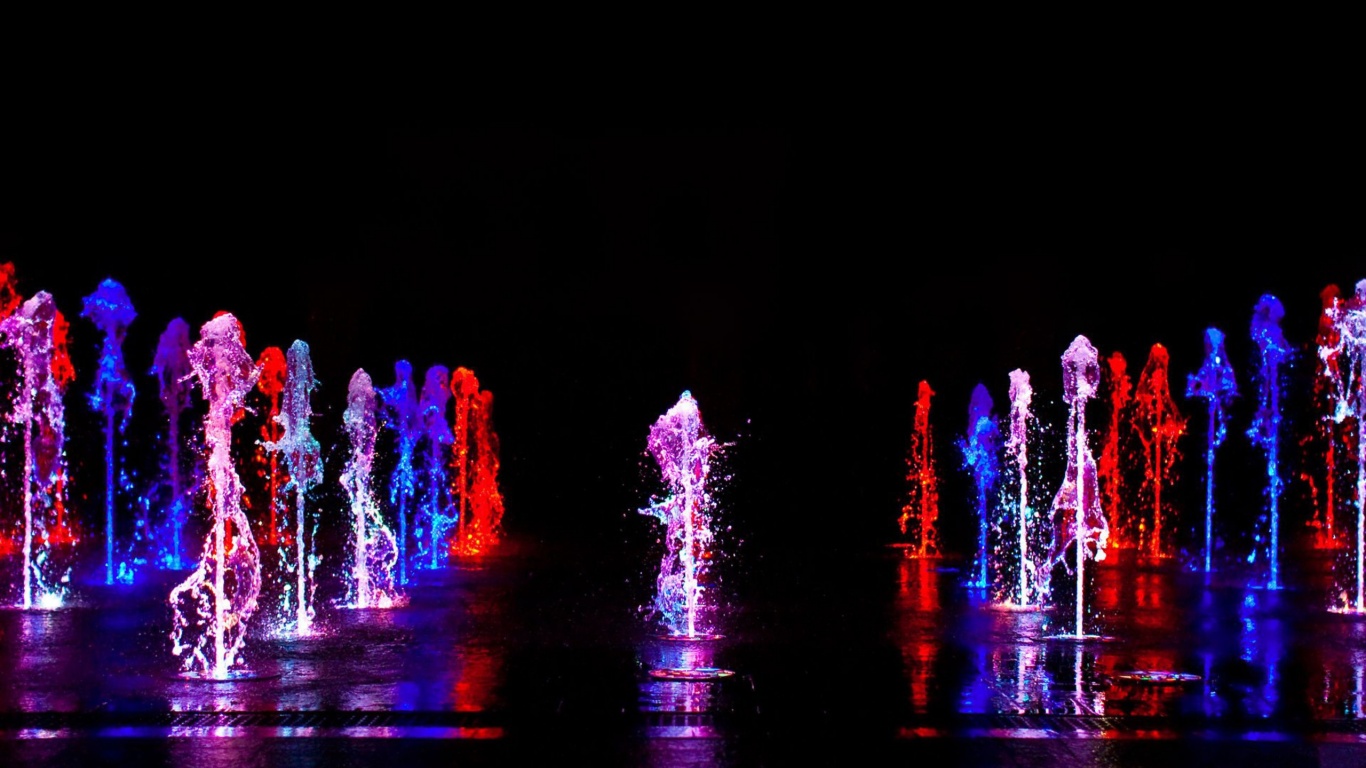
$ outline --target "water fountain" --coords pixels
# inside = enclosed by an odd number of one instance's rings
[[[65,498],[65,412],[57,365],[57,322],[60,315],[50,294],[41,290],[0,322],[0,344],[17,350],[21,388],[7,419],[22,429],[24,462],[23,479],[22,586],[19,605],[23,610],[60,608],[66,596],[69,568],[63,571],[53,545],[60,542],[74,545],[76,536],[66,529],[62,514]]]
[[[1067,567],[1066,553],[1071,548],[1075,555],[1075,570],[1067,568],[1075,577],[1075,623],[1073,632],[1054,634],[1054,638],[1075,640],[1100,639],[1099,635],[1085,632],[1085,560],[1103,561],[1108,540],[1108,525],[1099,501],[1096,465],[1089,446],[1085,422],[1085,403],[1095,396],[1100,378],[1097,352],[1086,337],[1078,335],[1063,355],[1064,400],[1069,406],[1067,429],[1067,466],[1063,481],[1052,502],[1054,542],[1046,561],[1050,568],[1058,562]]]
[[[255,613],[261,584],[259,551],[242,504],[244,489],[235,468],[231,450],[231,429],[242,413],[246,397],[256,383],[259,370],[245,349],[244,331],[231,313],[220,313],[201,327],[200,338],[188,352],[190,365],[208,405],[204,423],[204,438],[209,452],[208,463],[209,495],[214,518],[197,568],[170,593],[169,601],[173,611],[172,654],[182,659],[181,676],[187,679],[219,681],[256,676],[240,666],[250,618]]]
[[[254,458],[264,481],[268,519],[263,521],[259,527],[266,529],[261,537],[262,544],[274,548],[290,545],[281,534],[288,530],[282,508],[281,491],[288,478],[281,470],[278,451],[269,450],[268,446],[281,440],[285,426],[281,418],[281,397],[286,387],[287,369],[285,354],[278,346],[270,346],[263,350],[257,360],[259,372],[256,389],[267,398],[267,406]]]
[[[1336,610],[1366,615],[1366,447],[1362,446],[1362,420],[1366,413],[1366,278],[1356,284],[1354,297],[1345,301],[1337,300],[1326,312],[1332,321],[1337,336],[1335,345],[1320,348],[1320,357],[1326,361],[1330,357],[1336,358],[1336,365],[1332,366],[1333,379],[1334,421],[1340,425],[1350,419],[1356,426],[1355,448],[1357,453],[1355,544],[1351,569],[1336,569],[1351,574],[1352,578],[1344,590],[1339,584],[1340,596]]]
[[[1280,398],[1282,383],[1280,365],[1287,360],[1292,351],[1283,334],[1280,324],[1285,314],[1283,304],[1272,294],[1263,294],[1255,306],[1250,327],[1250,335],[1258,349],[1257,381],[1259,407],[1246,433],[1253,444],[1265,451],[1267,462],[1267,513],[1262,523],[1265,527],[1265,534],[1258,530],[1255,539],[1259,544],[1265,535],[1268,572],[1265,589],[1282,589],[1280,577],[1279,501],[1283,485],[1278,462],[1279,436],[1282,418]],[[1255,561],[1259,553],[1255,546],[1247,559],[1250,563]]]
[[[103,429],[105,452],[105,584],[115,583],[116,496],[117,488],[115,481],[116,460],[114,451],[116,435],[125,431],[136,394],[136,389],[125,367],[122,349],[128,329],[136,314],[123,286],[112,279],[104,279],[95,292],[84,297],[82,316],[94,323],[104,334],[94,387],[88,398],[91,408],[104,416]]]
[[[993,402],[984,384],[978,383],[974,389],[969,404],[968,430],[964,438],[958,442],[967,467],[971,473],[974,481],[978,529],[978,543],[973,577],[966,582],[967,587],[985,589],[990,585],[988,570],[989,555],[988,532],[991,521],[991,501],[999,476],[1000,434],[996,417],[992,412]]]
[[[352,376],[348,389],[348,405],[343,415],[344,425],[351,442],[351,452],[340,479],[349,499],[352,542],[346,606],[358,609],[394,607],[402,602],[395,587],[393,571],[397,560],[397,546],[394,536],[384,521],[371,489],[371,476],[377,432],[377,398],[370,375],[359,368]]]
[[[414,469],[414,449],[420,433],[419,407],[416,388],[413,381],[411,364],[406,359],[395,362],[395,384],[377,391],[379,397],[385,424],[395,433],[395,465],[390,478],[389,497],[398,523],[397,546],[397,581],[401,586],[409,583],[407,570],[409,557],[408,553],[409,523],[416,491]]]
[[[910,451],[907,460],[908,498],[901,511],[898,524],[901,533],[909,537],[909,547],[906,552],[909,557],[938,557],[941,552],[937,525],[939,512],[938,508],[937,473],[934,460],[932,432],[929,417],[931,399],[934,393],[927,381],[919,381]]]
[[[1204,362],[1197,373],[1188,375],[1186,397],[1200,397],[1206,399],[1209,419],[1206,448],[1205,516],[1204,525],[1203,570],[1207,578],[1212,570],[1213,535],[1215,451],[1226,438],[1227,412],[1232,400],[1237,394],[1236,378],[1224,348],[1224,333],[1216,328],[1206,328],[1204,340],[1205,350]]]
[[[451,388],[455,405],[455,420],[452,464],[456,472],[454,497],[458,500],[458,526],[456,539],[452,546],[452,554],[470,558],[485,554],[497,544],[501,535],[502,499],[497,487],[498,441],[491,422],[492,394],[486,390],[480,390],[477,378],[469,369],[459,367],[451,376]]]
[[[292,562],[285,560],[283,570],[295,574],[292,589],[283,590],[281,597],[286,610],[293,602],[294,634],[301,636],[310,634],[313,626],[314,611],[313,600],[315,590],[314,573],[319,560],[314,548],[318,515],[308,513],[306,504],[308,492],[323,481],[323,464],[320,445],[311,433],[311,393],[317,386],[307,342],[295,340],[288,351],[287,374],[283,391],[283,407],[275,418],[282,429],[278,440],[263,444],[273,455],[284,453],[288,468],[289,479],[284,491],[294,490],[295,506],[293,541],[295,550]]]
[[[1004,447],[1008,465],[1013,465],[1015,471],[1004,477],[1007,514],[998,527],[1006,539],[998,551],[1003,554],[1009,551],[1011,568],[1002,568],[993,589],[995,605],[1016,610],[1040,610],[1046,603],[1050,592],[1049,569],[1039,566],[1051,535],[1045,518],[1036,514],[1031,498],[1031,467],[1029,452],[1035,418],[1031,411],[1033,392],[1028,372],[1016,368],[1009,373],[1010,429]]]
[[[159,480],[159,487],[145,496],[145,504],[164,504],[162,535],[153,534],[157,562],[169,569],[178,570],[184,568],[183,535],[190,511],[193,482],[187,482],[182,454],[181,422],[184,414],[191,407],[192,387],[189,380],[193,374],[188,355],[190,349],[189,326],[181,317],[171,319],[159,340],[150,374],[157,378],[160,398],[166,413],[167,429],[165,440],[166,451],[162,459],[162,476]]]
[[[1162,344],[1154,344],[1139,379],[1134,396],[1133,424],[1143,450],[1144,476],[1141,493],[1145,515],[1140,528],[1140,551],[1153,560],[1171,556],[1171,544],[1163,538],[1171,524],[1172,510],[1163,504],[1163,490],[1171,486],[1175,479],[1175,468],[1180,455],[1176,444],[1185,431],[1185,417],[1181,415],[1171,394],[1169,379],[1169,354]]]
[[[420,561],[429,569],[437,569],[445,566],[449,551],[445,543],[447,533],[457,522],[457,513],[452,510],[447,469],[447,459],[455,439],[445,415],[451,395],[448,369],[440,365],[433,365],[426,371],[419,401],[420,432],[418,451],[423,458],[418,475],[421,495],[418,506],[420,524],[415,526],[415,537],[419,543],[419,553],[426,556]]]
[[[1122,446],[1123,438],[1130,433],[1129,419],[1132,396],[1132,383],[1127,373],[1127,362],[1122,353],[1116,351],[1106,358],[1103,380],[1109,396],[1110,416],[1099,460],[1098,477],[1102,494],[1103,507],[1111,524],[1112,534],[1109,547],[1119,549],[1134,548],[1138,538],[1134,526],[1135,517],[1130,507],[1130,493],[1126,470],[1128,466]]]
[[[664,497],[652,496],[650,505],[637,511],[652,516],[665,526],[664,538],[665,550],[658,575],[653,609],[665,626],[670,637],[693,639],[712,637],[709,625],[710,604],[703,599],[713,540],[712,521],[715,506],[708,482],[712,459],[722,447],[705,431],[696,400],[685,390],[676,404],[656,420],[649,433],[647,449],[658,465],[668,491]]]

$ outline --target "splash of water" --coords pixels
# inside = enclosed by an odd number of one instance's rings
[[[1204,573],[1209,574],[1212,570],[1215,452],[1225,439],[1229,407],[1237,392],[1236,378],[1224,348],[1224,333],[1212,327],[1205,330],[1205,360],[1197,373],[1188,375],[1186,397],[1203,397],[1207,402],[1209,420],[1206,448],[1206,484],[1204,539]]]
[[[1308,483],[1314,512],[1310,525],[1315,529],[1314,546],[1325,549],[1335,549],[1342,545],[1336,523],[1336,513],[1339,500],[1339,476],[1337,458],[1339,446],[1350,452],[1350,437],[1347,424],[1335,420],[1336,403],[1335,392],[1337,379],[1341,376],[1339,346],[1342,341],[1333,318],[1341,295],[1337,284],[1329,284],[1320,293],[1322,305],[1315,342],[1317,348],[1313,395],[1316,410],[1320,415],[1313,430],[1300,441],[1306,455],[1300,477]],[[1316,478],[1312,469],[1321,469],[1322,475]],[[1323,485],[1322,500],[1318,492],[1320,479]]]
[[[65,437],[64,406],[59,375],[56,370],[56,325],[60,315],[50,294],[40,290],[0,323],[0,345],[14,348],[18,355],[22,386],[7,421],[20,425],[23,434],[24,452],[23,532],[22,537],[22,591],[20,605],[23,609],[60,607],[66,597],[69,568],[63,572],[54,555],[53,545],[64,539],[64,543],[75,544],[75,536],[66,531],[61,515],[65,493]]]
[[[1067,466],[1064,479],[1052,503],[1054,542],[1047,559],[1049,566],[1060,562],[1067,567],[1065,556],[1069,548],[1075,549],[1075,574],[1076,590],[1074,638],[1091,637],[1084,632],[1085,602],[1085,560],[1104,561],[1109,535],[1109,527],[1099,500],[1096,465],[1088,443],[1085,422],[1085,405],[1096,395],[1100,377],[1097,351],[1086,337],[1078,335],[1062,357],[1064,377],[1064,400],[1069,406],[1067,429]]]
[[[1320,358],[1337,357],[1337,363],[1333,368],[1333,420],[1340,425],[1349,419],[1355,422],[1357,436],[1356,521],[1355,574],[1354,593],[1349,607],[1355,612],[1366,612],[1366,449],[1362,445],[1362,420],[1366,412],[1366,278],[1356,284],[1354,297],[1345,301],[1337,300],[1327,311],[1338,337],[1334,346],[1320,348]]]
[[[1048,569],[1040,566],[1040,561],[1046,552],[1046,543],[1051,535],[1046,526],[1046,519],[1036,515],[1031,500],[1030,462],[1028,449],[1035,418],[1031,411],[1033,392],[1029,374],[1019,368],[1009,373],[1010,427],[1004,447],[1008,462],[1014,466],[1011,493],[1007,494],[1008,508],[1014,520],[1007,519],[1000,527],[1009,533],[1009,540],[1014,549],[1015,579],[1003,580],[997,589],[997,603],[1022,608],[1038,607],[1046,600],[1050,590]]]
[[[909,557],[939,557],[937,472],[934,461],[932,432],[929,417],[931,399],[934,393],[927,381],[919,381],[910,451],[907,460],[908,500],[903,506],[898,522],[900,533],[911,536],[911,548],[906,551]]]
[[[1163,490],[1176,481],[1175,468],[1180,457],[1177,442],[1185,432],[1186,419],[1179,411],[1170,391],[1169,374],[1169,354],[1162,344],[1153,344],[1135,391],[1133,425],[1143,448],[1144,466],[1143,498],[1148,502],[1140,546],[1150,558],[1170,557],[1170,544],[1164,537],[1174,513],[1163,505]]]
[[[992,412],[993,402],[984,384],[978,383],[972,392],[968,412],[968,429],[964,438],[958,442],[965,464],[972,475],[976,492],[975,499],[978,521],[978,543],[974,576],[966,586],[984,589],[989,586],[988,565],[989,561],[988,530],[991,520],[990,501],[999,477],[1000,434],[996,416]]]
[[[319,442],[311,435],[311,393],[317,387],[308,344],[301,340],[295,340],[289,349],[287,359],[287,375],[283,389],[283,405],[275,419],[282,429],[278,440],[263,444],[274,455],[284,453],[288,468],[289,479],[284,491],[294,490],[295,500],[294,533],[292,538],[295,548],[293,561],[284,563],[286,572],[293,572],[295,579],[292,596],[287,589],[282,596],[287,607],[293,597],[295,635],[306,635],[311,632],[315,613],[313,603],[315,589],[314,572],[320,560],[314,549],[317,519],[307,511],[307,493],[323,481],[323,464]]]
[[[445,566],[449,550],[444,544],[447,534],[457,521],[457,513],[452,509],[447,472],[448,456],[455,439],[445,415],[451,395],[448,368],[435,364],[426,371],[419,401],[419,415],[421,432],[419,446],[423,460],[419,477],[422,494],[419,505],[420,525],[416,526],[415,534],[426,568],[435,569]]]
[[[125,366],[122,348],[130,324],[137,316],[123,285],[111,279],[104,279],[94,292],[84,297],[82,315],[96,325],[104,334],[94,388],[89,397],[90,408],[104,415],[105,461],[105,546],[106,585],[115,582],[115,527],[116,487],[114,478],[116,463],[114,452],[116,434],[124,433],[135,399],[136,389]]]
[[[408,526],[416,491],[414,468],[414,451],[420,430],[419,406],[410,363],[406,359],[395,362],[395,383],[390,387],[378,390],[384,421],[396,434],[396,462],[390,478],[389,491],[390,502],[395,509],[398,526],[397,580],[400,585],[408,584]]]
[[[193,373],[189,360],[190,341],[188,324],[179,316],[171,320],[159,338],[151,373],[158,379],[160,399],[167,417],[166,452],[162,459],[162,480],[168,492],[164,517],[165,536],[154,536],[154,539],[166,539],[159,544],[163,551],[157,558],[165,567],[176,570],[183,568],[183,534],[191,506],[190,493],[193,483],[186,481],[181,453],[181,416],[191,407],[192,385],[188,382]],[[155,491],[149,497],[159,496]]]
[[[256,464],[261,467],[260,474],[264,476],[267,501],[266,505],[269,516],[262,542],[274,548],[292,543],[283,541],[282,528],[287,532],[287,522],[281,508],[282,504],[281,493],[283,485],[288,481],[279,465],[279,452],[270,450],[267,446],[282,439],[284,424],[281,418],[281,398],[286,386],[287,368],[285,354],[279,347],[273,346],[264,349],[258,358],[257,365],[260,372],[257,382],[257,390],[267,397],[268,406],[257,443]]]
[[[1267,552],[1269,572],[1266,584],[1266,589],[1280,589],[1279,500],[1283,485],[1278,463],[1278,445],[1282,417],[1280,400],[1281,382],[1280,365],[1288,359],[1292,351],[1284,336],[1280,325],[1285,313],[1283,305],[1273,294],[1263,294],[1255,306],[1250,327],[1250,335],[1258,349],[1257,383],[1259,407],[1246,434],[1253,443],[1265,452],[1267,461]],[[1252,563],[1258,554],[1255,547],[1248,559]],[[1261,534],[1257,533],[1257,540],[1261,541]]]
[[[1103,382],[1109,393],[1109,420],[1099,460],[1098,470],[1103,506],[1109,519],[1113,524],[1109,547],[1122,549],[1134,547],[1138,537],[1134,527],[1134,518],[1129,507],[1129,493],[1122,439],[1129,432],[1132,396],[1132,383],[1127,372],[1127,361],[1120,351],[1114,351],[1106,360],[1106,366],[1103,371]]]
[[[501,538],[502,498],[497,486],[498,456],[499,447],[497,435],[492,428],[492,393],[481,389],[473,372],[461,366],[452,374],[451,388],[455,403],[455,422],[453,452],[453,466],[456,471],[454,495],[459,501],[459,526],[451,554],[462,556],[477,556],[489,552]]]
[[[173,655],[182,658],[182,674],[222,681],[232,676],[241,658],[249,621],[256,610],[261,583],[259,551],[247,517],[242,508],[244,488],[235,468],[231,450],[232,426],[242,416],[246,396],[255,386],[259,370],[245,348],[243,331],[234,315],[223,311],[201,327],[200,338],[188,352],[190,366],[208,406],[204,422],[204,437],[208,450],[209,495],[213,512],[212,528],[206,536],[198,567],[169,594],[174,620],[171,636]]]
[[[665,526],[665,551],[658,576],[654,607],[671,635],[693,637],[709,632],[702,615],[705,608],[703,583],[711,556],[714,501],[708,483],[713,456],[722,448],[707,432],[702,422],[698,405],[690,392],[685,390],[676,404],[657,419],[650,429],[647,450],[657,463],[669,494],[662,498],[652,497],[650,505],[637,511],[653,516]]]
[[[352,552],[347,606],[353,608],[391,608],[400,602],[395,586],[393,571],[397,558],[397,546],[394,536],[384,521],[371,489],[371,477],[378,426],[377,419],[377,398],[370,375],[359,368],[352,376],[348,389],[348,405],[343,415],[344,425],[351,442],[351,454],[341,475],[341,482],[349,498],[351,513]]]

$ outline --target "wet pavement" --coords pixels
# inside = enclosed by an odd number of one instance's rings
[[[727,601],[714,637],[694,642],[665,638],[642,615],[641,558],[604,547],[520,543],[503,556],[423,574],[400,609],[360,611],[320,605],[321,636],[301,639],[269,635],[262,621],[245,646],[250,679],[216,683],[183,679],[170,649],[168,592],[183,574],[161,573],[136,585],[80,587],[75,605],[56,611],[0,611],[0,764],[369,765],[448,760],[462,764],[727,765],[891,764],[998,765],[1366,765],[1366,620],[1326,611],[1331,557],[1311,550],[1288,559],[1285,590],[1242,588],[1246,574],[1218,573],[1209,581],[1168,561],[1138,562],[1122,553],[1091,571],[1096,640],[1055,639],[1071,610],[1001,611],[964,584],[962,563],[949,559],[914,560],[892,547],[822,552],[808,546],[755,554],[712,592]]]

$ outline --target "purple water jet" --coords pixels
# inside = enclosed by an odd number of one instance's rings
[[[167,417],[166,450],[162,466],[163,479],[168,495],[165,500],[164,523],[167,541],[159,543],[158,561],[168,568],[176,570],[183,568],[183,531],[191,508],[190,490],[194,483],[187,483],[184,475],[180,429],[183,414],[190,408],[193,389],[190,379],[193,375],[189,360],[190,341],[188,324],[179,316],[171,320],[159,338],[151,373],[157,378],[160,398]],[[154,491],[150,496],[159,497]]]
[[[998,587],[997,603],[1022,609],[1040,608],[1048,596],[1050,583],[1048,568],[1040,566],[1050,534],[1046,527],[1046,520],[1035,513],[1031,498],[1029,446],[1035,418],[1031,411],[1033,392],[1028,373],[1018,368],[1009,373],[1010,427],[1004,447],[1008,463],[1014,466],[1013,488],[1008,488],[1006,512],[999,527],[1014,549],[1014,578],[1002,579]]]
[[[351,453],[340,478],[350,503],[352,543],[350,577],[348,584],[348,607],[360,609],[393,607],[401,602],[394,584],[393,570],[397,557],[397,547],[393,534],[383,520],[371,488],[371,476],[377,432],[377,398],[370,375],[359,368],[352,376],[348,389],[348,404],[343,416],[345,428],[351,443]]]

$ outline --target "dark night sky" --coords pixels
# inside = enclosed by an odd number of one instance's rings
[[[1261,100],[1212,99],[1146,108],[1114,101],[954,101],[877,114],[629,126],[526,120],[504,124],[314,112],[299,106],[172,109],[152,101],[6,119],[0,163],[0,261],[14,261],[23,295],[47,289],[72,322],[79,377],[67,409],[80,408],[99,336],[79,315],[81,298],[107,276],[122,281],[139,313],[124,349],[140,385],[139,409],[156,407],[154,382],[144,375],[159,333],[178,314],[196,328],[220,309],[240,317],[252,351],[308,340],[321,383],[315,397],[320,432],[339,419],[351,371],[363,366],[382,386],[392,383],[392,363],[471,367],[495,395],[509,530],[545,540],[590,530],[618,542],[651,488],[642,452],[650,424],[689,388],[714,434],[737,438],[732,519],[759,539],[848,534],[866,542],[890,539],[901,498],[917,381],[930,381],[941,474],[961,476],[952,441],[962,434],[971,387],[984,381],[1003,413],[1010,369],[1025,368],[1042,400],[1058,398],[1061,355],[1075,335],[1087,335],[1104,355],[1121,350],[1135,377],[1154,342],[1169,347],[1176,389],[1201,362],[1204,327],[1222,327],[1239,377],[1253,364],[1247,326],[1259,295],[1274,292],[1286,305],[1285,335],[1297,345],[1312,340],[1321,288],[1334,281],[1347,290],[1366,273],[1359,240],[1359,156],[1330,115],[1304,108],[1291,120]],[[945,514],[966,513],[965,485],[948,480]],[[1190,438],[1187,476],[1198,483],[1200,426]],[[1178,398],[1196,425],[1203,404]]]

